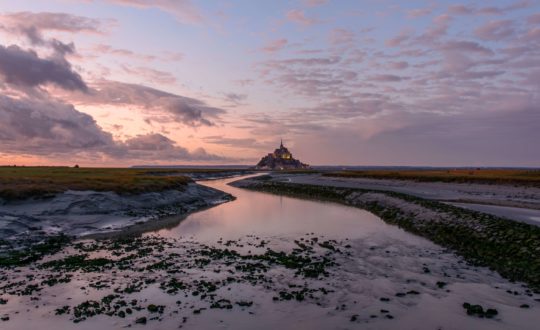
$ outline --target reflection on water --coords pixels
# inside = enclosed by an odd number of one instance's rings
[[[331,238],[364,238],[376,233],[385,233],[399,239],[420,240],[414,236],[403,231],[396,227],[388,225],[374,215],[366,211],[333,203],[305,200],[251,191],[230,186],[226,183],[239,180],[238,176],[237,178],[198,182],[200,183],[230,193],[238,198],[234,201],[227,203],[190,215],[175,228],[160,230],[159,234],[172,237],[185,236],[192,236],[200,241],[214,242],[220,238],[227,239],[236,239],[250,235],[257,235],[265,237],[293,237],[302,235],[306,233],[313,233]]]

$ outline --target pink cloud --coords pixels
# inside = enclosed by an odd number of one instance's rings
[[[531,25],[533,25],[540,24],[540,13],[536,13],[532,15],[530,15],[527,19],[527,23]]]
[[[530,7],[533,2],[529,0],[524,1],[516,2],[510,5],[501,7],[490,6],[488,7],[481,7],[467,6],[462,4],[454,5],[449,6],[448,10],[450,14],[463,15],[471,15],[475,14],[492,15],[503,15],[512,11],[523,9]]]
[[[481,14],[502,15],[512,11],[527,8],[531,5],[531,1],[527,0],[524,1],[516,2],[510,5],[502,7],[484,7],[479,9],[478,12],[483,13]]]
[[[355,38],[355,34],[349,30],[338,28],[337,29],[333,29],[330,33],[329,37],[330,43],[335,44],[341,44],[353,42]]]
[[[421,17],[426,16],[432,13],[432,9],[430,8],[417,8],[419,9],[414,9],[407,11],[407,17],[410,18],[417,18]]]
[[[143,113],[147,119],[158,122],[165,122],[170,123],[174,122],[184,124],[191,127],[206,126],[211,126],[215,125],[214,120],[219,119],[219,116],[227,112],[220,108],[213,107],[200,100],[171,93],[143,85],[131,83],[124,83],[116,81],[102,80],[91,84],[89,93],[71,93],[63,96],[76,104],[95,105],[108,105],[124,107],[127,106],[134,106],[138,108],[143,109]],[[163,75],[163,72],[156,72],[150,71],[150,75]],[[143,72],[148,70],[143,68]]]
[[[149,82],[166,85],[174,85],[177,80],[175,76],[168,72],[146,67],[135,67],[123,65],[122,68],[125,72],[131,75],[136,79],[140,79],[142,81]]]
[[[396,47],[401,45],[403,43],[411,38],[411,33],[408,31],[402,31],[401,33],[394,37],[390,39],[386,40],[385,44],[388,46],[392,47]]]
[[[433,19],[433,23],[428,29],[420,38],[430,42],[432,42],[447,34],[450,23],[453,18],[447,14],[443,14],[438,16]]]
[[[303,3],[307,5],[308,6],[312,7],[326,4],[327,2],[328,4],[328,0],[303,0]]]
[[[379,82],[398,82],[403,80],[407,78],[405,78],[400,76],[389,74],[377,74],[379,75],[375,75],[368,77],[368,80]]]
[[[262,51],[271,53],[276,52],[281,50],[288,44],[288,40],[286,39],[279,39],[271,41],[268,44],[263,47],[262,46]]]
[[[536,41],[540,40],[540,27],[536,28],[533,28],[528,31],[525,37],[528,40],[532,41]]]
[[[482,55],[492,55],[495,53],[490,49],[483,46],[476,42],[466,41],[449,41],[442,46],[442,49],[450,51],[456,51],[474,53]]]
[[[58,46],[65,47],[66,45],[55,39],[48,40],[43,34],[51,31],[69,33],[75,34],[85,32],[83,33],[103,34],[107,28],[107,24],[110,24],[116,21],[109,20],[105,23],[106,20],[101,20],[63,13],[55,13],[43,12],[39,13],[27,12],[16,12],[12,13],[0,14],[0,30],[4,30],[10,33],[24,36],[34,45],[43,45],[47,44],[52,47]]]
[[[491,40],[495,41],[505,39],[511,37],[514,33],[513,22],[510,20],[499,20],[497,21],[492,21],[485,24],[479,27],[475,31],[475,35],[479,38],[483,40]]]
[[[117,48],[104,44],[98,44],[91,49],[100,55],[107,54],[135,59],[147,61],[151,61],[156,59],[156,55],[151,55],[139,54],[127,49]]]
[[[450,12],[449,13],[457,15],[466,15],[474,13],[475,9],[469,6],[466,6],[462,4],[457,4],[459,5],[451,5],[448,10]]]
[[[294,9],[289,11],[286,13],[286,18],[290,21],[298,24],[305,25],[310,25],[314,24],[318,22],[318,20],[311,18],[309,18],[305,15],[304,11],[298,9]]]
[[[389,63],[389,67],[392,69],[398,70],[402,70],[408,68],[409,66],[408,62],[404,61],[400,61],[398,62],[393,62]]]
[[[179,21],[183,23],[190,23],[188,24],[200,23],[203,21],[203,17],[197,7],[193,5],[192,0],[155,0],[151,1],[143,0],[107,0],[110,2],[121,5],[134,7],[144,9],[151,8],[155,8],[171,14]]]

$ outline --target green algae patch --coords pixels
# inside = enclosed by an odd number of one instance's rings
[[[79,270],[85,272],[91,272],[102,271],[105,269],[110,269],[115,261],[111,259],[103,258],[88,258],[88,254],[81,254],[77,255],[69,256],[63,259],[50,261],[40,265],[40,268],[48,268],[54,271],[66,271],[73,272]]]
[[[9,251],[0,255],[0,268],[5,267],[19,267],[41,260],[44,256],[54,254],[61,250],[66,245],[71,242],[71,238],[65,235],[58,235],[60,236],[51,237],[40,243],[27,248],[19,249],[21,250]]]

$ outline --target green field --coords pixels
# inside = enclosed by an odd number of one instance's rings
[[[428,182],[445,182],[468,183],[505,184],[521,185],[540,186],[540,170],[536,169],[532,170],[528,169],[450,169],[446,170],[376,170],[354,171],[344,171],[325,173],[324,176],[359,178],[389,179],[402,180],[408,180]]]
[[[7,199],[22,199],[32,197],[44,197],[69,190],[113,191],[120,194],[133,194],[154,191],[158,191],[181,188],[193,180],[181,174],[198,172],[209,173],[229,172],[232,170],[210,169],[162,169],[148,168],[143,169],[121,168],[83,168],[61,167],[11,167],[0,167],[0,198]]]

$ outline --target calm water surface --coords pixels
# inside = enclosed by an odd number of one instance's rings
[[[190,236],[200,241],[212,242],[221,238],[226,239],[236,239],[250,235],[257,235],[263,237],[295,237],[309,233],[334,239],[350,238],[348,239],[365,238],[375,234],[380,235],[387,235],[400,239],[419,242],[424,240],[395,227],[388,225],[374,215],[364,210],[333,203],[298,199],[232,187],[228,183],[238,180],[244,177],[232,178],[208,181],[199,181],[199,183],[227,192],[235,196],[236,200],[190,215],[175,228],[160,230],[158,234],[171,237]]]

